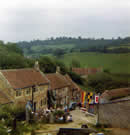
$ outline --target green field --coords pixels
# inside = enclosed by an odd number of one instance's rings
[[[123,73],[127,74],[129,73],[130,75],[130,53],[124,54],[111,54],[95,53],[71,53],[64,55],[64,57],[60,59],[67,65],[68,67],[73,59],[76,60],[80,61],[81,65],[81,67],[103,67],[103,69],[108,69],[111,71],[109,72],[116,73]]]
[[[59,45],[40,45],[32,46],[31,49],[32,50],[36,52],[40,52],[41,50],[48,49],[55,49],[53,50],[60,49],[71,49],[75,47],[75,45],[73,44],[63,44]]]
[[[107,48],[109,49],[115,49],[122,48],[126,48],[130,49],[130,43],[126,43],[128,44],[122,44],[118,46],[114,45],[116,46],[111,46]]]

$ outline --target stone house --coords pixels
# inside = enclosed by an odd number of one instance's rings
[[[69,75],[66,74],[65,76],[66,80],[70,83],[69,89],[69,93],[70,101],[73,102],[77,102],[77,103],[81,102],[81,97],[82,89],[71,79]]]
[[[2,93],[4,92],[0,90],[0,105],[4,105],[14,103],[5,95],[7,94]]]
[[[121,88],[119,89],[114,89],[109,91],[105,91],[101,96],[100,99],[100,103],[98,107],[98,122],[103,125],[106,125],[110,127],[119,128],[130,128],[130,88]]]
[[[28,100],[33,102],[33,107],[34,111],[36,111],[42,108],[46,108],[47,106],[47,91],[49,88],[49,82],[45,75],[41,72],[37,66],[34,67],[36,68],[24,69],[18,69],[4,70],[0,70],[0,89],[5,96],[9,99],[15,104],[21,106],[26,104]]]
[[[83,78],[87,78],[89,74],[90,75],[91,75],[102,72],[102,68],[72,68],[72,72],[73,72],[79,75]]]
[[[105,103],[113,101],[118,101],[126,99],[130,99],[130,88],[118,88],[120,89],[106,90],[100,97],[100,103]]]
[[[74,101],[76,102],[77,100],[77,103],[79,99],[80,101],[80,94],[81,96],[80,92],[81,90],[76,83],[74,83],[68,75],[63,75],[58,72],[55,73],[47,74],[46,75],[46,76],[50,82],[50,91],[51,91],[53,96],[54,96],[55,103],[53,103],[57,106],[61,106],[64,107],[65,105],[69,105],[70,102]]]

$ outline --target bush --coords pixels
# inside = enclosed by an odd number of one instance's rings
[[[85,79],[81,78],[80,75],[77,74],[73,72],[68,72],[69,76],[71,77],[73,81],[81,85],[84,85]]]
[[[64,112],[65,111],[59,110],[58,110],[54,112],[54,116],[58,116],[59,117],[63,116]]]
[[[4,126],[1,122],[0,125],[0,135],[8,135],[7,130],[7,128],[5,128],[5,124]]]
[[[118,79],[115,75],[108,73],[100,73],[98,74],[89,76],[86,82],[86,87],[90,89],[91,89],[97,93],[102,93],[106,90],[110,90],[112,89],[119,88],[128,87],[129,85],[127,80],[119,80],[119,76]]]

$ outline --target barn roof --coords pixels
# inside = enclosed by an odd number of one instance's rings
[[[72,72],[74,72],[80,75],[84,75],[95,74],[98,72],[101,72],[103,70],[100,68],[72,68]]]

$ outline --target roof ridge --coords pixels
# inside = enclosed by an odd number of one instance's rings
[[[3,71],[1,72],[7,71],[11,71],[24,70],[36,70],[33,68],[22,68],[18,69],[1,69],[0,72]]]
[[[62,76],[64,80],[70,85],[71,85],[65,77],[65,76],[59,73],[56,73],[60,75],[60,79]]]

